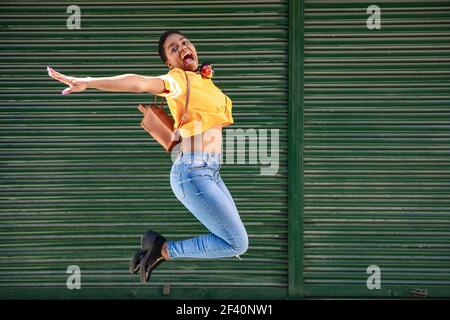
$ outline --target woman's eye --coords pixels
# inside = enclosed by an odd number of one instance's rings
[[[177,50],[174,46],[172,49],[172,53],[176,52]]]

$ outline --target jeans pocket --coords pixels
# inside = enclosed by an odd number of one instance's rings
[[[187,171],[191,172],[197,170],[204,169],[208,167],[208,165],[207,161],[203,160],[196,160],[198,161],[194,161],[188,164],[187,169]]]

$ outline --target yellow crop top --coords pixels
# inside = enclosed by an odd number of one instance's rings
[[[187,116],[179,130],[181,137],[187,137],[202,133],[213,126],[220,124],[226,126],[234,123],[232,115],[232,100],[213,84],[212,79],[204,78],[199,74],[191,71],[186,71],[190,81],[190,95]],[[171,114],[175,121],[174,128],[177,128],[182,116],[184,112],[186,96],[187,86],[184,70],[177,68],[172,68],[166,75],[158,76],[164,81],[165,91],[157,95],[166,98]]]

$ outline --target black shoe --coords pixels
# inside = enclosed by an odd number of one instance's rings
[[[143,235],[142,242],[142,246],[145,251],[145,255],[140,261],[140,274],[141,282],[148,282],[150,278],[152,271],[161,264],[165,260],[161,253],[162,247],[166,241],[166,239],[158,233],[152,231],[148,231]]]
[[[145,251],[152,247],[156,238],[161,237],[162,237],[161,234],[158,233],[150,230],[147,230],[141,237],[141,249]]]
[[[141,249],[139,249],[133,257],[130,263],[129,270],[132,274],[140,272],[142,282],[147,282],[149,279],[152,271],[163,262],[165,261],[161,254],[161,249],[163,245],[166,241],[166,239],[158,233],[153,231],[147,231],[141,238]]]

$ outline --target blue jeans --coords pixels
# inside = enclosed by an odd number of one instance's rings
[[[246,251],[248,247],[248,236],[233,199],[220,175],[221,153],[195,152],[182,152],[173,163],[170,175],[170,181],[173,192],[183,204],[210,232],[193,238],[180,241],[168,241],[168,249],[169,257],[173,259],[180,258],[214,258],[238,256]]]

